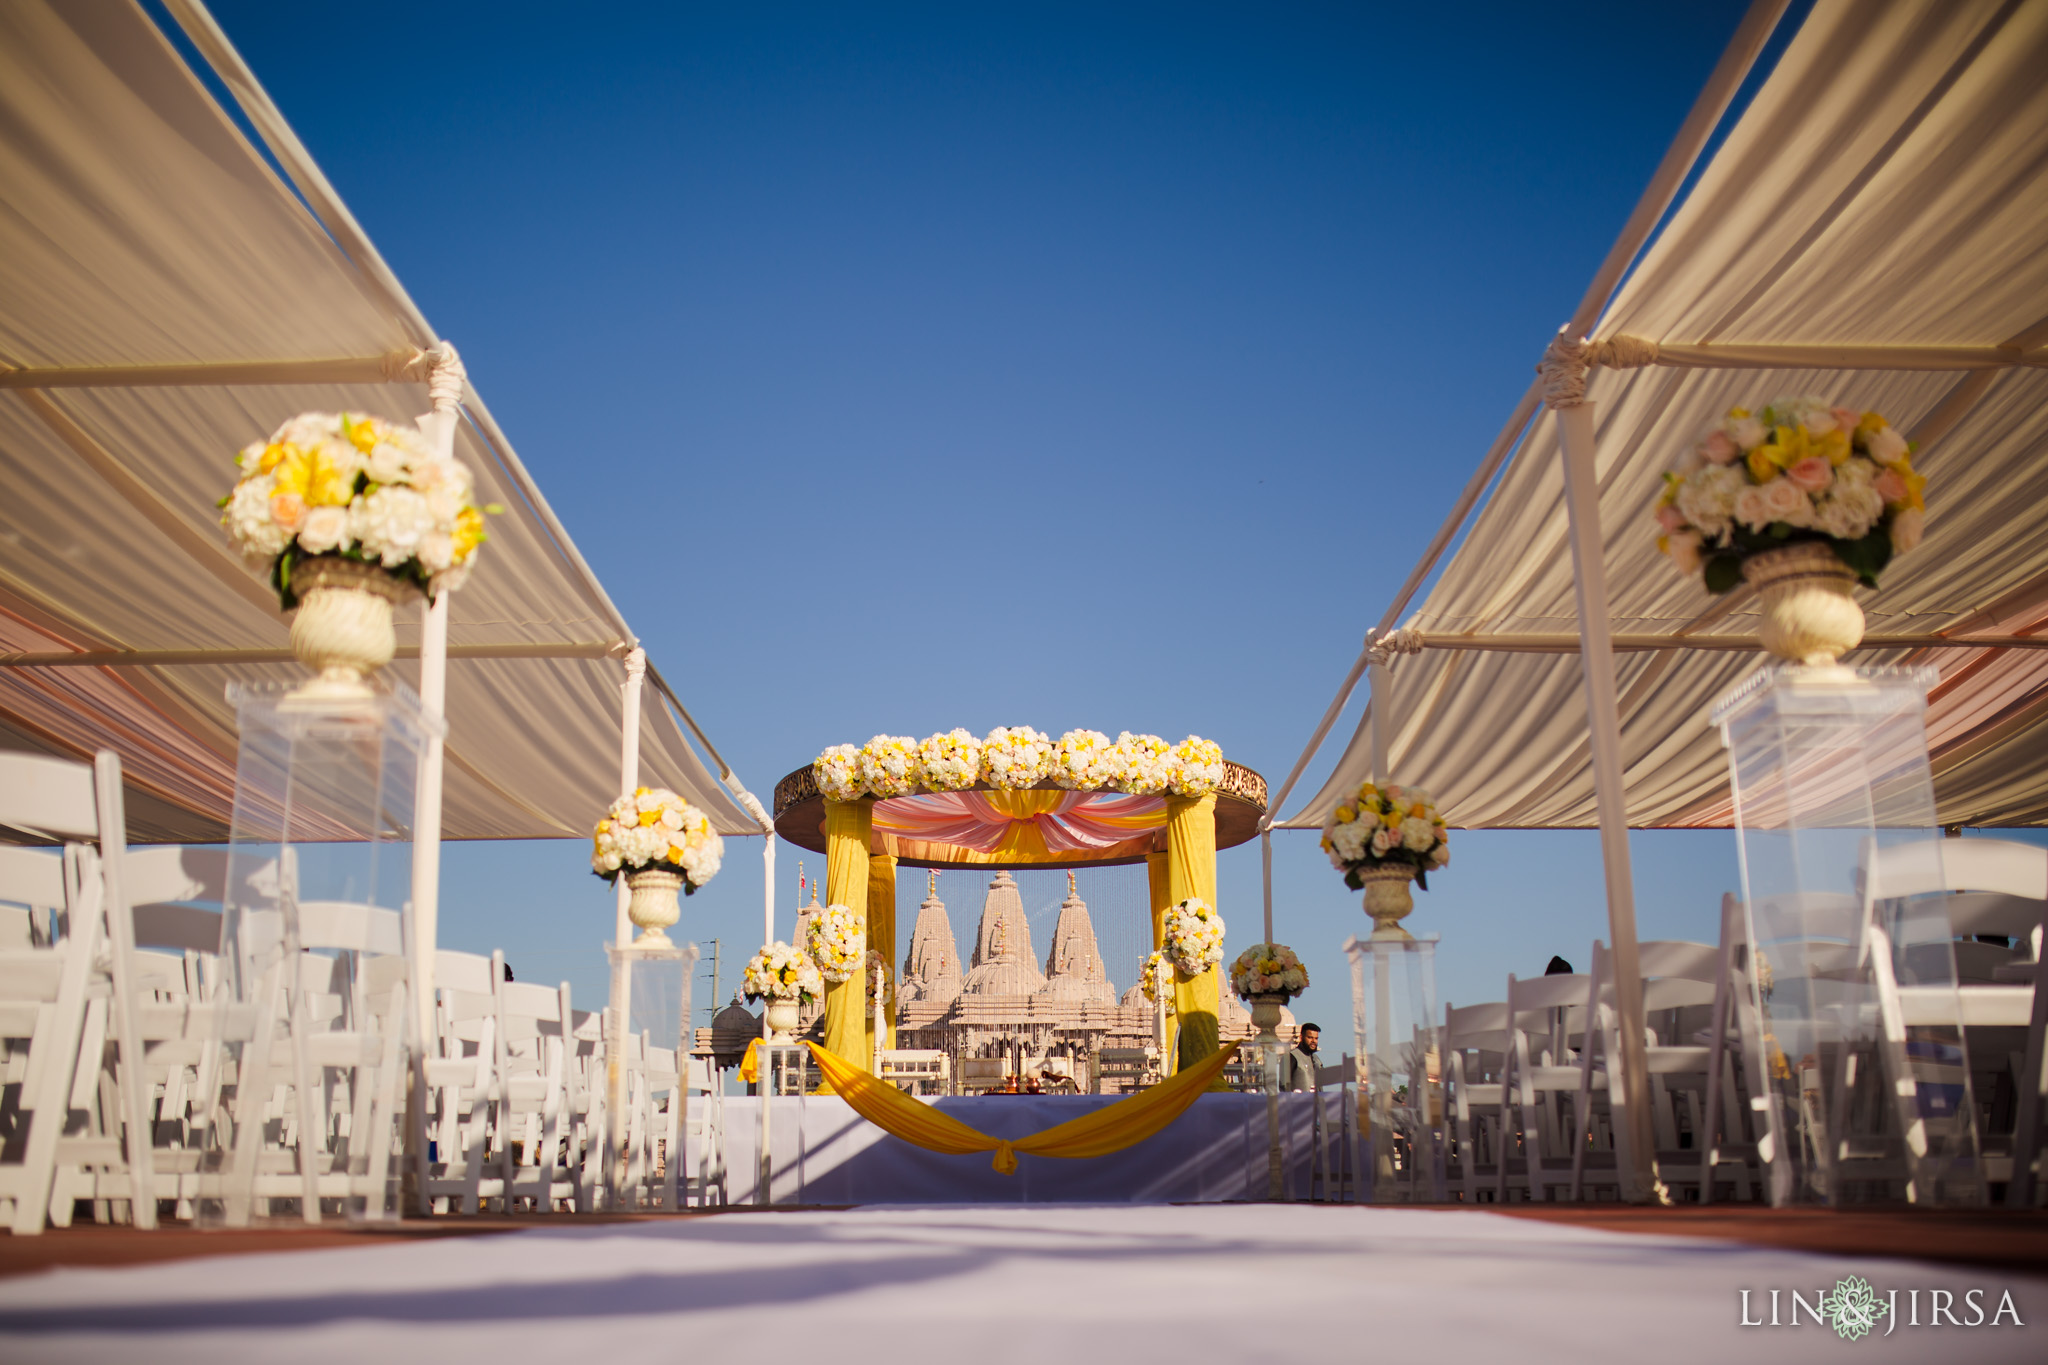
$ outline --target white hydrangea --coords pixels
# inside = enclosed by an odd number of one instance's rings
[[[284,550],[293,540],[293,531],[278,523],[273,516],[271,505],[275,481],[268,475],[260,475],[239,482],[229,497],[223,521],[246,557],[252,560],[268,561]]]

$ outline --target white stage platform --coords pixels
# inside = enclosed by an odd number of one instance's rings
[[[1305,1365],[1379,1361],[1680,1362],[2040,1361],[2048,1282],[1987,1270],[1816,1256],[1693,1239],[1611,1233],[1476,1212],[1275,1205],[1115,1208],[1038,1205],[744,1213],[274,1254],[230,1256],[121,1269],[67,1270],[0,1281],[0,1358],[11,1363],[139,1360],[151,1365],[501,1363],[827,1362],[831,1365],[1064,1365],[1266,1361]],[[1847,1344],[1825,1327],[1741,1328],[1739,1289],[1828,1289],[1845,1274],[1863,1274],[1879,1289],[1949,1289],[2011,1289],[2026,1327],[1918,1329]]]
[[[817,1205],[1066,1202],[1118,1203],[1210,1202],[1266,1198],[1268,1187],[1268,1127],[1263,1095],[1204,1094],[1166,1130],[1122,1153],[1082,1161],[1019,1155],[1019,1170],[1008,1177],[992,1170],[990,1153],[956,1156],[927,1152],[894,1138],[860,1117],[836,1095],[772,1099],[770,1144],[774,1162],[774,1201]],[[1116,1102],[1113,1096],[941,1098],[935,1106],[979,1131],[1001,1138],[1024,1137]],[[725,1097],[726,1150],[731,1202],[752,1204],[758,1175],[758,1104],[754,1097]],[[1313,1094],[1281,1095],[1280,1118],[1287,1175],[1295,1198],[1309,1194]],[[1330,1160],[1339,1160],[1334,1138],[1341,1100],[1334,1092],[1324,1097],[1325,1131],[1332,1134]],[[805,1147],[799,1172],[799,1132]]]

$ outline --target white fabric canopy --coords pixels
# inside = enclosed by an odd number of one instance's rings
[[[1729,825],[1726,758],[1707,718],[1713,702],[1762,666],[1753,604],[1712,598],[1658,554],[1650,514],[1662,474],[1730,407],[1809,393],[1884,415],[1926,443],[1915,464],[1930,477],[1926,542],[1891,565],[1878,592],[1861,594],[1871,637],[2030,636],[2048,615],[2048,245],[2048,6],[1976,0],[1864,5],[1822,0],[1591,335],[1612,345],[1586,390],[1597,407],[1600,516],[1616,654],[1628,822],[1639,827]],[[1431,790],[1452,826],[1585,827],[1597,823],[1557,421],[1541,414],[1433,590],[1406,623],[1426,647],[1389,668],[1387,775]],[[1943,673],[1928,714],[1940,821],[1980,825],[2048,824],[2048,650],[1865,648],[1851,664],[1934,663]],[[1323,789],[1280,826],[1313,827],[1373,769],[1369,713]],[[1739,643],[1719,650],[1654,648],[1678,635]]]
[[[229,549],[214,504],[235,480],[234,452],[300,410],[350,410],[406,420],[429,410],[423,352],[438,339],[234,55],[196,5],[171,4],[294,181],[282,182],[140,9],[128,0],[23,1],[0,8],[0,383],[0,664],[0,731],[0,745],[85,754],[104,746],[120,751],[129,781],[132,837],[188,841],[223,837],[232,799],[236,734],[223,689],[231,681],[299,676],[285,654],[287,624],[268,586]],[[618,787],[624,654],[637,642],[471,388],[456,453],[477,473],[478,501],[503,503],[469,584],[452,596],[444,834],[451,838],[582,836]],[[677,788],[728,835],[762,828],[725,793],[665,706],[652,706],[641,727],[642,778]],[[399,678],[416,678],[419,611],[401,609]],[[115,655],[91,666],[26,666],[7,655]]]

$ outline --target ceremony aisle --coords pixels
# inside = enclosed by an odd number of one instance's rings
[[[1814,1295],[1855,1274],[1886,1291],[1948,1289],[1960,1315],[1967,1291],[1983,1288],[1986,1318],[2008,1290],[2026,1326],[1879,1329],[1859,1343],[1858,1359],[2037,1360],[2048,1282],[1999,1269],[1815,1255],[1676,1236],[1630,1234],[1468,1211],[1269,1205],[1110,1207],[1042,1206],[817,1210],[540,1228],[501,1235],[193,1260],[121,1269],[63,1269],[0,1281],[0,1357],[16,1363],[144,1357],[155,1363],[259,1361],[651,1361],[829,1359],[838,1364],[897,1362],[1517,1360],[1805,1360],[1837,1343],[1828,1326],[1740,1327],[1743,1289],[1766,1322],[1771,1289]]]

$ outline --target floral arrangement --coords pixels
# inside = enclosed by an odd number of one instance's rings
[[[1147,1000],[1156,1004],[1160,998],[1160,990],[1172,971],[1172,965],[1164,948],[1153,951],[1145,960],[1141,970],[1140,984]],[[1167,998],[1168,1010],[1172,1012],[1173,1002],[1170,993]]]
[[[1055,745],[1052,777],[1058,786],[1071,790],[1096,790],[1109,785],[1113,776],[1111,764],[1112,746],[1106,734],[1091,730],[1070,730]]]
[[[1700,573],[1709,592],[1724,593],[1742,580],[1742,561],[1750,555],[1804,541],[1824,542],[1871,588],[1894,555],[1915,549],[1924,533],[1924,477],[1911,469],[1912,446],[1876,412],[1858,413],[1811,397],[1778,400],[1755,413],[1737,407],[1669,473],[1655,508],[1660,548],[1683,574]]]
[[[1049,736],[1027,727],[998,727],[990,732],[983,744],[982,779],[997,789],[1011,790],[1031,787],[1051,774],[1054,750]]]
[[[1222,751],[1217,743],[1191,735],[1177,745],[1150,734],[1121,733],[1114,744],[1100,731],[1073,729],[1056,741],[1030,727],[998,727],[980,741],[963,728],[935,734],[918,743],[907,737],[877,735],[864,746],[842,744],[828,747],[812,763],[819,791],[828,801],[849,802],[868,796],[887,798],[923,791],[959,791],[983,783],[1000,790],[1028,789],[1047,779],[1066,790],[1110,790],[1135,795],[1205,796],[1219,789],[1226,771]]]
[[[983,746],[980,740],[964,729],[956,728],[951,731],[932,735],[918,745],[918,758],[923,770],[925,787],[935,791],[957,791],[971,787],[978,781],[983,759]]]
[[[593,873],[611,882],[622,872],[653,868],[679,873],[684,877],[684,894],[692,894],[716,875],[722,862],[723,843],[706,815],[671,790],[642,787],[614,802],[594,830],[592,861]]]
[[[420,588],[429,598],[461,586],[486,535],[483,509],[473,502],[473,474],[459,461],[442,458],[416,428],[343,413],[308,412],[288,420],[267,439],[245,447],[237,458],[242,477],[221,503],[223,528],[248,560],[268,564],[270,578],[285,610],[298,606],[292,582],[294,566],[312,557],[333,556],[374,565]]]
[[[866,793],[866,786],[860,770],[860,752],[854,745],[842,744],[826,748],[813,763],[814,771],[820,791],[826,799],[843,802],[854,801]]]
[[[1222,752],[1219,744],[1191,735],[1172,748],[1167,780],[1169,790],[1181,796],[1198,798],[1213,793],[1221,783],[1224,773]]]
[[[1172,748],[1156,735],[1135,735],[1130,732],[1121,732],[1113,748],[1109,763],[1112,775],[1109,786],[1132,795],[1156,795],[1165,792],[1171,776]]]
[[[1236,958],[1229,972],[1233,990],[1241,999],[1263,994],[1280,994],[1292,998],[1302,993],[1310,983],[1304,966],[1292,948],[1280,944],[1262,943],[1247,949]]]
[[[1192,978],[1222,962],[1225,927],[1223,919],[1215,909],[1199,898],[1187,898],[1170,907],[1165,917],[1163,949],[1183,978]]]
[[[832,904],[811,920],[808,930],[806,948],[824,979],[835,984],[847,981],[860,969],[865,959],[865,926],[861,918],[844,905]]]
[[[876,1001],[878,980],[884,1003],[893,998],[893,975],[888,962],[878,950],[868,949],[864,961],[864,973],[868,1006],[871,1011]]]
[[[857,767],[862,783],[876,797],[890,797],[908,794],[918,789],[923,781],[923,770],[916,741],[908,737],[876,735],[859,752]]]
[[[1384,789],[1367,780],[1352,800],[1338,805],[1323,830],[1321,843],[1335,868],[1345,873],[1346,884],[1355,890],[1362,886],[1361,870],[1382,865],[1405,865],[1415,868],[1417,885],[1427,891],[1426,872],[1447,865],[1449,858],[1446,827],[1426,791],[1389,784]]]
[[[748,999],[796,1000],[799,1004],[813,1005],[822,1000],[824,989],[823,979],[816,965],[806,953],[779,941],[765,946],[747,963],[743,975],[743,990]]]

